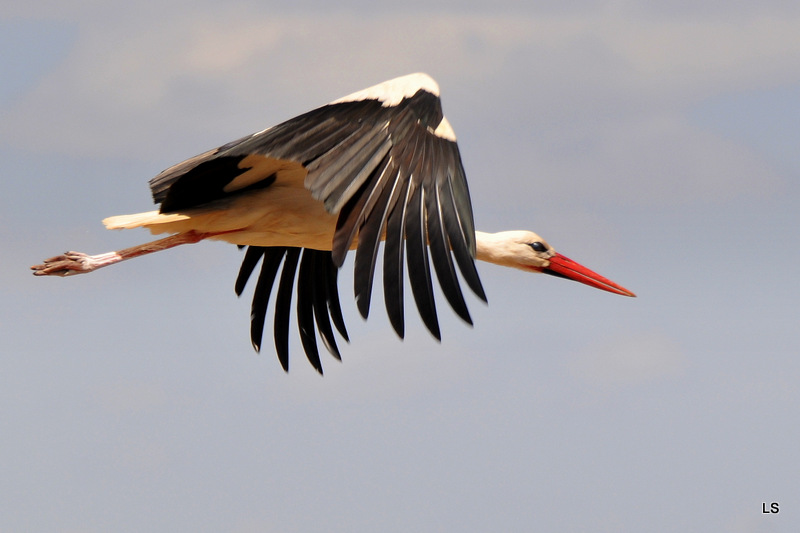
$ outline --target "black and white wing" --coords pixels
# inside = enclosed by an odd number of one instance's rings
[[[260,259],[262,264],[253,301],[251,338],[258,351],[271,289],[282,264],[275,304],[275,336],[277,353],[284,369],[288,368],[288,330],[292,288],[297,277],[297,318],[304,350],[314,367],[321,372],[314,328],[330,352],[339,357],[330,322],[347,339],[339,305],[336,274],[353,242],[357,239],[354,282],[357,305],[362,316],[368,317],[375,264],[381,238],[385,238],[383,281],[386,307],[392,326],[400,337],[404,336],[403,263],[407,263],[412,292],[424,324],[436,338],[440,338],[431,277],[431,263],[448,303],[461,318],[472,324],[454,265],[475,294],[486,300],[474,263],[476,247],[472,210],[466,179],[454,133],[442,112],[436,83],[424,74],[412,74],[369,88],[176,165],[150,181],[154,200],[161,205],[160,212],[173,212],[202,205],[270,186],[275,180],[276,161],[302,166],[306,173],[304,185],[338,220],[330,251],[249,246],[235,287],[238,295]],[[271,161],[259,171],[258,161]]]

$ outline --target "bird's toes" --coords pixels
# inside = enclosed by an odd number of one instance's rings
[[[78,252],[69,251],[61,255],[55,256],[47,259],[41,264],[31,266],[34,275],[39,276],[53,275],[58,276],[67,276],[89,271],[88,264],[89,255]]]

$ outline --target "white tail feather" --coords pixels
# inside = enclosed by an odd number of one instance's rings
[[[157,211],[146,212],[127,215],[112,216],[104,219],[103,222],[107,229],[127,229],[157,225],[177,222],[189,219],[189,216],[182,214],[162,214]]]

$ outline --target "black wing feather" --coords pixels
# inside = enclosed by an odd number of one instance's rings
[[[300,248],[287,248],[275,303],[274,324],[273,331],[277,356],[284,370],[288,372],[289,356],[289,327],[291,307],[291,295],[300,252]]]
[[[394,205],[387,219],[383,269],[384,279],[384,298],[386,310],[394,330],[400,338],[404,338],[404,303],[403,286],[404,232],[406,212],[411,181],[399,183]]]
[[[314,301],[316,297],[314,290],[313,254],[309,254],[308,250],[304,250],[298,273],[297,286],[297,321],[302,345],[309,361],[321,375],[323,372],[316,341],[314,322]]]
[[[241,296],[248,280],[263,255],[264,255],[266,248],[254,246],[248,246],[236,280],[234,289],[237,296]]]
[[[337,359],[341,361],[341,355],[337,346],[331,323],[330,296],[328,291],[329,283],[328,279],[330,261],[327,257],[327,253],[315,250],[305,249],[304,256],[309,254],[312,265],[310,279],[312,283],[312,293],[314,316],[318,332],[327,350]]]
[[[470,289],[481,299],[486,303],[487,299],[475,265],[474,254],[469,247],[469,242],[465,237],[453,196],[451,184],[452,180],[447,178],[439,192],[439,204],[442,211],[442,217],[446,228],[451,249],[461,272]]]
[[[422,187],[417,187],[414,191],[409,202],[406,223],[407,259],[412,291],[419,311],[424,323],[430,332],[437,340],[441,340],[441,336],[435,307],[426,242],[426,229],[424,221],[424,191]]]
[[[367,201],[364,210],[367,214],[362,216],[364,220],[360,227],[358,244],[355,259],[354,288],[357,305],[362,317],[367,318],[370,304],[374,270],[378,248],[387,213],[387,209],[393,188],[397,181],[391,178],[395,167],[387,160],[378,177],[371,196]]]
[[[320,269],[325,273],[325,283],[324,288],[326,295],[327,307],[332,321],[337,330],[344,339],[349,343],[349,336],[347,332],[340,304],[338,288],[338,268],[333,262],[330,252],[319,252]]]
[[[432,263],[436,272],[443,293],[453,309],[463,320],[471,325],[472,321],[461,291],[459,287],[458,279],[454,269],[449,242],[442,219],[441,206],[436,183],[426,188],[427,214],[427,232]]]
[[[257,352],[260,351],[262,336],[269,299],[275,278],[281,262],[286,252],[286,248],[272,248],[250,247],[258,252],[259,250],[264,258],[261,270],[252,301],[251,312],[251,341]],[[242,273],[240,270],[240,277]]]

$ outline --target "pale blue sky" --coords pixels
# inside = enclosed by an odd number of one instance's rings
[[[800,9],[795,2],[732,2],[719,9],[690,2],[472,2],[410,2],[401,10],[371,0],[320,9],[317,2],[104,2],[88,1],[11,3],[0,8],[0,167],[5,180],[0,202],[0,241],[3,245],[0,356],[0,531],[475,531],[692,531],[789,532],[800,523],[800,428],[799,243],[800,151]],[[406,341],[394,337],[377,290],[369,323],[361,321],[352,302],[352,271],[347,263],[339,282],[352,342],[343,348],[344,363],[324,358],[325,378],[315,375],[293,335],[291,371],[286,375],[269,349],[255,356],[248,341],[249,292],[240,300],[232,292],[241,252],[222,243],[200,243],[70,279],[34,279],[27,267],[68,248],[96,254],[146,241],[146,231],[108,232],[99,221],[108,216],[152,209],[147,180],[175,162],[385,79],[416,71],[431,73],[441,85],[444,109],[459,138],[480,230],[532,229],[558,250],[639,294],[633,300],[559,280],[479,264],[490,305],[470,299],[475,328],[466,327],[440,302],[443,342],[435,343],[409,307]],[[762,502],[780,502],[780,514],[762,515]]]

